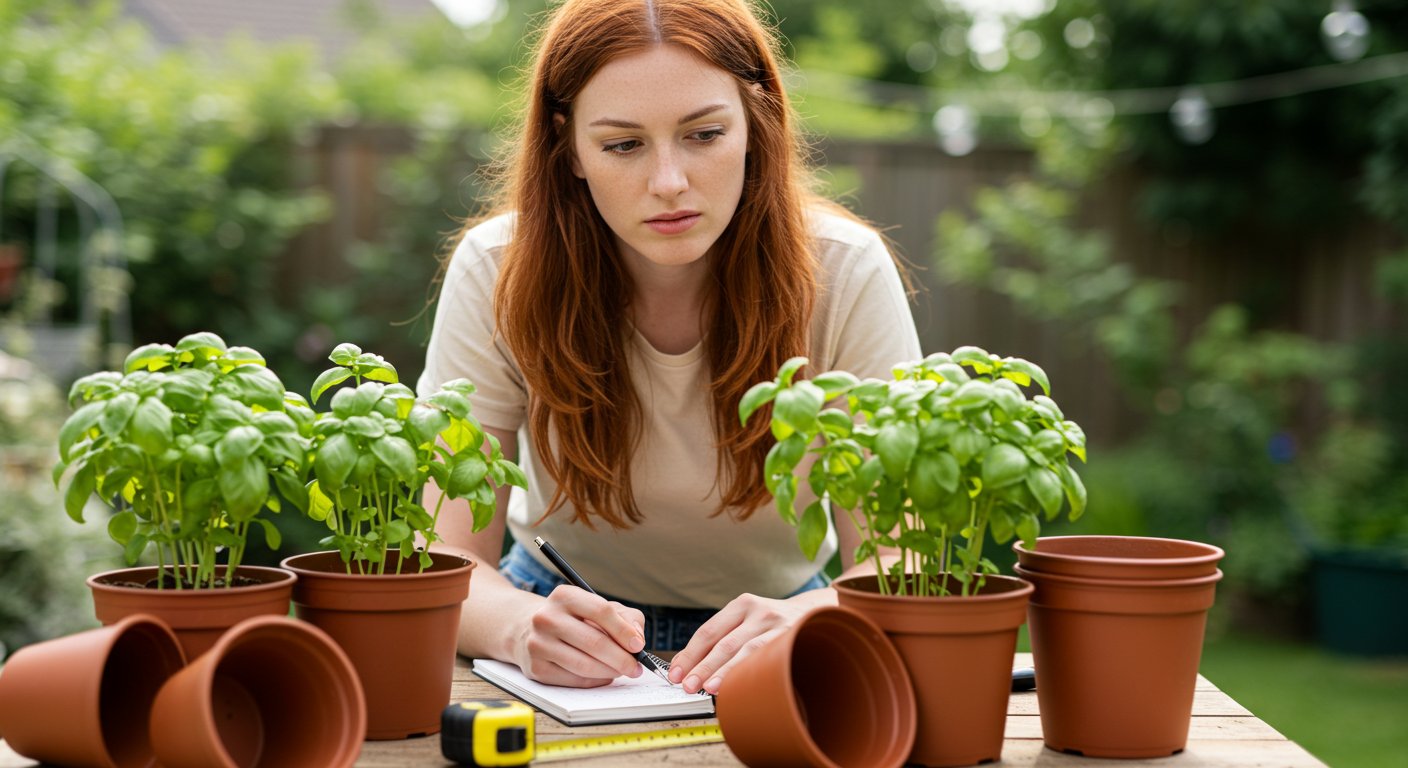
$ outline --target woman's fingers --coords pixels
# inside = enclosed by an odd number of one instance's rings
[[[637,676],[643,672],[632,654],[644,647],[641,613],[570,586],[561,586],[554,591],[540,609],[533,614],[525,641],[526,661],[525,673],[531,678],[544,682],[582,687],[601,685],[621,675]]]
[[[697,631],[686,647],[677,654],[671,665],[670,679],[692,693],[701,690],[716,694],[725,673],[733,664],[773,638],[805,611],[805,607],[793,605],[786,600],[771,599],[745,594],[731,602]]]

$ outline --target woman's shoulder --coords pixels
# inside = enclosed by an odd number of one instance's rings
[[[811,204],[807,210],[808,227],[819,260],[823,263],[840,261],[853,263],[878,260],[889,261],[891,257],[883,239],[876,229],[838,204],[827,201],[819,201]]]
[[[487,259],[496,263],[500,254],[511,239],[516,216],[512,213],[502,213],[488,217],[474,225],[464,232],[455,250],[453,261],[467,263]]]

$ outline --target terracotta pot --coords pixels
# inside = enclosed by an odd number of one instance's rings
[[[350,662],[330,638],[315,628],[286,617],[265,616],[246,620],[227,631],[207,653],[174,676],[160,691],[151,710],[151,739],[158,760],[164,768],[342,768],[353,765],[360,752],[367,719],[361,688]]]
[[[1221,571],[1185,579],[1098,579],[1050,574],[1029,570],[1018,564],[1015,571],[1036,586],[1029,610],[1031,642],[1039,682],[1037,690],[1044,741],[1052,750],[1101,757],[1134,758],[1167,756],[1181,751],[1186,743],[1207,615]]]
[[[149,738],[148,717],[159,688],[186,663],[179,642],[170,629],[153,616],[133,615],[108,626],[28,646],[16,651],[0,671],[0,735],[15,752],[45,763],[113,768],[154,766],[154,752]]]
[[[840,604],[860,612],[883,629],[904,660],[915,689],[919,732],[908,762],[928,766],[960,766],[1000,759],[1003,741],[1017,633],[1024,620],[1031,585],[1011,577],[989,576],[981,593],[968,597],[920,597],[880,595],[875,576],[851,576],[835,582]]]
[[[104,624],[110,624],[135,613],[146,613],[156,616],[172,628],[182,645],[187,659],[193,660],[212,647],[224,631],[245,619],[262,615],[287,615],[295,576],[282,569],[242,565],[236,572],[236,577],[254,580],[260,583],[244,586],[200,590],[126,586],[121,584],[155,584],[157,567],[130,568],[97,574],[86,580],[93,594],[96,618]],[[224,569],[222,565],[217,571],[223,576]]]
[[[812,766],[819,768],[899,768],[910,752],[916,734],[914,693],[902,660],[879,628],[858,613],[841,607],[822,607],[805,615],[786,632],[738,662],[725,678],[716,700],[717,715],[729,748],[744,764],[757,768]]]
[[[423,572],[413,572],[409,565],[403,574],[366,575],[348,574],[338,552],[322,552],[290,557],[281,564],[299,575],[293,597],[296,615],[325,631],[347,654],[357,671],[367,700],[368,740],[400,739],[439,732],[441,712],[449,702],[461,605],[468,595],[473,562],[459,556],[432,552],[433,564]]]
[[[1132,579],[1179,579],[1210,575],[1215,572],[1225,552],[1216,546],[1193,541],[1148,537],[1118,536],[1059,536],[1038,538],[1034,550],[1027,549],[1019,539],[1013,547],[1023,568],[1047,573],[1089,578]]]

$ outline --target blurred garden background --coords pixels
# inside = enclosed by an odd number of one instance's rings
[[[1194,4],[1123,0],[772,0],[769,11],[786,40],[790,83],[830,194],[887,229],[919,283],[914,309],[926,353],[972,344],[1043,365],[1059,402],[1090,436],[1089,511],[1069,532],[1173,536],[1213,542],[1228,550],[1203,669],[1248,708],[1334,766],[1408,765],[1408,290],[1408,6],[1393,0],[1218,0]],[[0,0],[0,643],[10,649],[93,623],[82,575],[116,564],[119,548],[106,539],[100,513],[82,527],[67,519],[50,476],[67,385],[78,375],[118,365],[133,346],[207,329],[262,352],[290,389],[304,392],[341,340],[387,356],[413,384],[429,330],[437,255],[481,198],[484,168],[514,116],[526,34],[547,3],[537,0]],[[283,514],[280,556],[315,547],[319,531]]]

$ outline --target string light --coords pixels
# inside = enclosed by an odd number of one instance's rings
[[[983,117],[1016,118],[1023,133],[1036,139],[1048,132],[1054,119],[1064,119],[1089,132],[1102,131],[1117,115],[1166,114],[1181,140],[1194,145],[1209,142],[1216,129],[1214,110],[1383,80],[1408,76],[1408,51],[1363,59],[1369,44],[1369,21],[1356,10],[1353,0],[1335,0],[1320,29],[1325,46],[1337,63],[1261,76],[1195,85],[1092,91],[985,88],[980,90],[941,90],[924,86],[877,81],[818,70],[792,71],[788,78],[793,88],[869,105],[931,113],[933,127],[945,151],[956,156],[969,154],[977,147],[977,127]],[[924,72],[933,67],[939,50],[953,57],[967,51],[977,67],[993,72],[1006,66],[1009,48],[1017,58],[1030,59],[1041,52],[1041,39],[1032,32],[1019,48],[1017,39],[1031,30],[1014,33],[1010,45],[1003,45],[1001,23],[987,16],[967,31],[952,25],[940,34],[939,45],[910,50],[911,63],[922,63]],[[1075,50],[1088,50],[1101,34],[1090,20],[1076,19],[1067,24],[1061,37]]]
[[[1185,90],[1183,95],[1170,107],[1170,119],[1181,139],[1190,144],[1198,145],[1206,143],[1212,136],[1215,128],[1211,106],[1200,88],[1193,87]]]
[[[1356,10],[1352,0],[1336,0],[1330,13],[1326,15],[1321,24],[1321,34],[1329,54],[1338,61],[1354,61],[1363,57],[1367,50],[1369,42],[1369,24],[1367,19]]]

